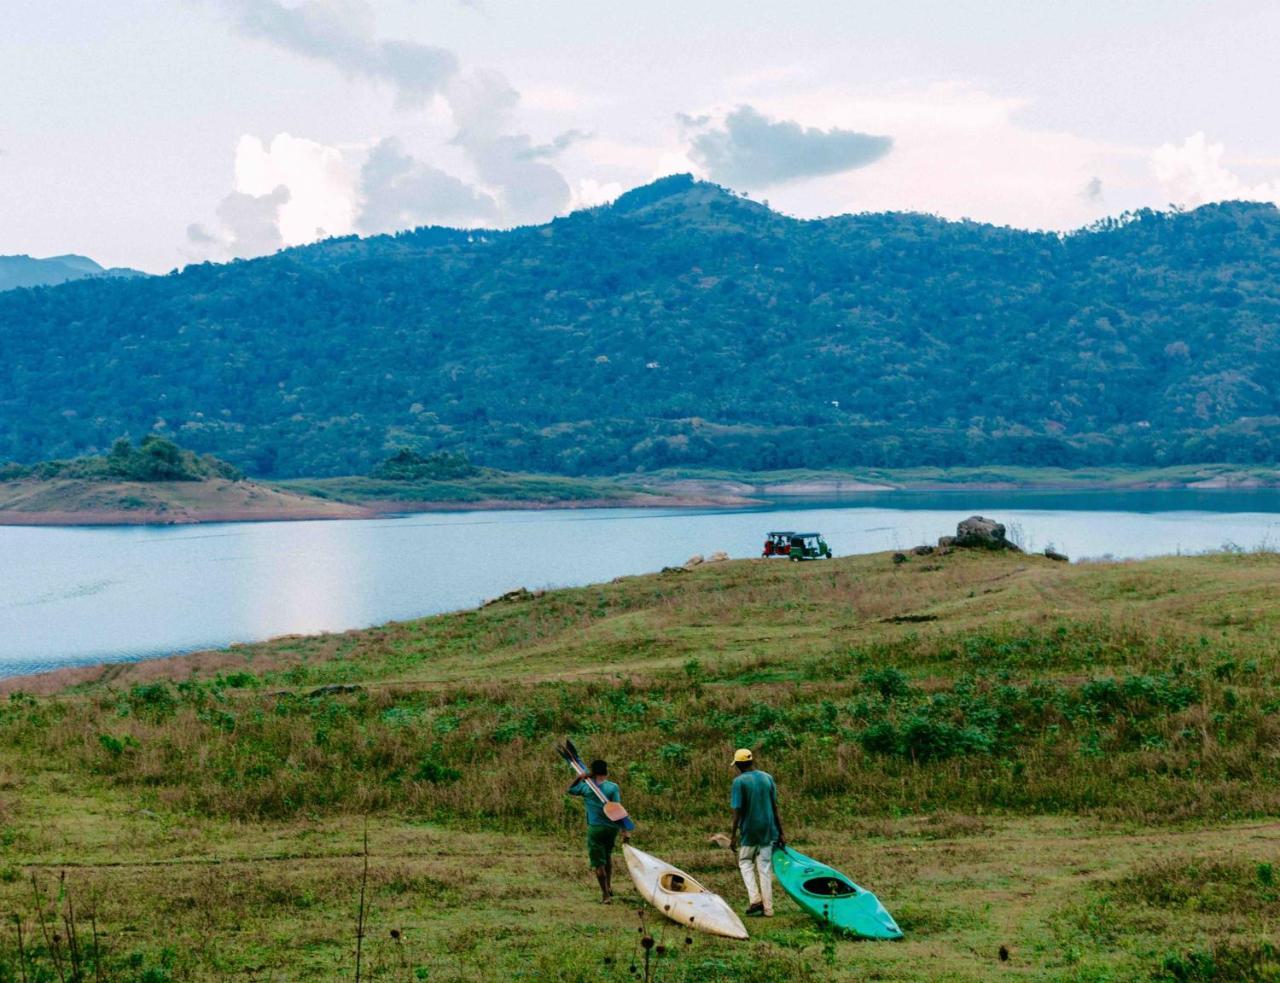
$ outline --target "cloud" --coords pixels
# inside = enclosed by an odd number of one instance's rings
[[[773,121],[750,106],[741,106],[728,114],[720,128],[707,128],[703,120],[683,116],[682,123],[696,131],[691,141],[691,155],[714,180],[737,186],[759,187],[838,173],[866,166],[885,156],[894,144],[890,137],[836,128],[825,130],[803,126],[793,120]]]
[[[361,170],[360,186],[362,209],[357,224],[361,232],[380,233],[427,224],[466,226],[492,223],[498,218],[498,207],[494,199],[450,174],[406,154],[396,138],[386,138],[374,147]]]
[[[872,167],[857,168],[813,180],[786,183],[768,190],[771,206],[800,217],[875,211],[917,211],[952,219],[972,219],[1027,228],[1071,230],[1094,221],[1107,212],[1151,205],[1150,146],[1121,145],[1029,123],[1031,100],[954,81],[922,86],[858,87],[825,86],[780,92],[752,103],[755,109],[775,119],[804,120],[808,126],[892,134],[893,149]],[[1093,176],[1101,179],[1106,201],[1091,201],[1081,193]]]
[[[1197,132],[1178,145],[1167,142],[1152,152],[1150,162],[1152,173],[1171,203],[1181,206],[1193,207],[1210,202],[1226,200],[1253,200],[1280,203],[1280,179],[1250,185],[1222,164],[1226,149],[1222,143],[1210,143],[1203,132]]]
[[[1103,183],[1101,178],[1095,175],[1087,181],[1081,193],[1085,200],[1089,202],[1099,202],[1103,200]]]
[[[624,190],[621,184],[617,182],[602,183],[590,178],[583,178],[578,181],[571,205],[572,209],[592,208],[612,201],[621,195]]]
[[[262,185],[278,179],[291,190],[293,203],[281,215],[283,238],[291,244],[316,238],[318,229],[337,235],[354,227],[386,229],[398,214],[417,222],[470,215],[501,225],[545,221],[563,210],[571,200],[570,184],[549,161],[585,135],[571,129],[540,145],[514,125],[520,95],[502,74],[489,70],[462,71],[452,51],[411,41],[376,39],[373,27],[373,10],[367,0],[307,0],[293,7],[276,0],[222,0],[243,35],[266,40],[286,50],[329,63],[349,75],[392,83],[401,107],[414,107],[437,95],[447,103],[457,130],[452,142],[463,151],[480,184],[473,188],[431,165],[406,157],[397,144],[380,145],[368,174],[361,174],[359,191],[370,214],[356,222],[354,180],[342,172],[341,155],[326,158],[320,145],[276,147],[278,136],[269,149],[241,144],[237,151],[238,184],[242,168],[287,176],[261,179],[237,190],[261,193]],[[317,194],[304,193],[299,173],[311,174],[304,183]]]
[[[287,6],[277,0],[221,0],[234,17],[237,30],[245,36],[264,40],[303,56],[330,63],[349,75],[387,82],[395,87],[399,103],[414,107],[441,93],[459,69],[456,55],[447,49],[408,41],[375,39],[371,6],[362,0],[308,0],[296,6]]]
[[[267,143],[252,135],[243,135],[236,145],[234,189],[217,207],[218,226],[212,230],[195,222],[187,228],[187,241],[199,256],[222,255],[245,257],[264,255],[283,247],[311,242],[322,237],[349,234],[355,227],[358,193],[355,171],[339,149],[282,132]]]
[[[280,235],[285,245],[297,245],[328,236],[348,234],[354,230],[357,206],[357,175],[340,150],[311,140],[280,132],[267,144],[252,135],[242,135],[237,145],[235,157],[235,187],[237,191],[260,196],[279,186],[287,188],[290,198],[280,209],[278,222]]]
[[[531,147],[524,153],[527,159],[549,158],[557,156],[565,151],[575,144],[591,139],[592,134],[582,130],[573,129],[560,133],[548,143]]]
[[[519,94],[499,72],[480,70],[461,75],[451,84],[446,95],[457,129],[453,142],[465,151],[482,183],[489,185],[497,196],[504,221],[515,224],[543,221],[565,209],[571,198],[569,185],[559,170],[539,158],[546,155],[545,148],[536,148],[528,134],[510,132],[514,111],[519,102]],[[555,138],[567,146],[578,137],[572,133]]]
[[[197,223],[190,223],[186,229],[187,240],[194,245],[205,248],[214,247],[219,244],[219,239],[201,224]]]
[[[284,245],[278,226],[280,209],[290,200],[289,190],[282,185],[265,194],[255,195],[242,192],[233,192],[224,198],[217,209],[217,216],[224,232],[223,241],[227,249],[232,255],[246,258],[265,255],[280,249]],[[201,228],[197,227],[197,236],[203,233],[205,239],[212,238]],[[196,241],[189,226],[188,237]]]

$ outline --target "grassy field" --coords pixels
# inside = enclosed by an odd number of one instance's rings
[[[568,776],[550,746],[563,733],[610,762],[640,828],[636,844],[684,867],[742,908],[746,900],[729,854],[706,841],[726,828],[731,749],[749,744],[778,780],[790,840],[876,892],[907,933],[900,944],[831,939],[786,898],[745,944],[687,935],[649,914],[659,980],[1276,980],[1280,900],[1280,556],[1254,553],[1070,566],[1035,557],[961,552],[895,564],[884,554],[809,564],[743,560],[499,602],[473,611],[338,635],[297,638],[47,680],[10,681],[0,718],[0,910],[10,913],[0,945],[0,981],[72,979],[72,960],[92,980],[95,934],[105,980],[324,980],[354,977],[361,891],[365,894],[364,980],[629,980],[643,977],[637,899],[624,877],[621,904],[599,906],[582,849],[580,805],[559,794]]]

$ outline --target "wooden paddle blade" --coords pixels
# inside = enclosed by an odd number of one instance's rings
[[[603,804],[603,811],[606,817],[627,831],[635,831],[636,825],[624,807],[619,803],[610,801]]]

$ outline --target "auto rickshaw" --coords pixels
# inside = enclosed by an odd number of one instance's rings
[[[768,533],[764,544],[762,557],[787,557],[791,547],[791,541],[795,533],[791,531],[773,531]]]
[[[814,532],[790,534],[789,548],[786,555],[793,561],[814,560],[832,557],[832,552],[820,533]]]

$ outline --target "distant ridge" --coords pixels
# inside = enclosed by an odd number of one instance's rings
[[[72,254],[43,258],[36,258],[24,254],[20,255],[0,255],[0,292],[25,287],[52,286],[75,280],[94,277],[130,278],[147,276],[143,272],[123,267],[105,268],[88,257]]]
[[[260,476],[363,474],[392,449],[464,450],[484,466],[569,474],[612,474],[669,467],[772,469],[1004,465],[1074,467],[1276,462],[1280,455],[1280,212],[1270,204],[1227,202],[1184,212],[1140,211],[1065,236],[899,212],[800,221],[690,175],[673,175],[545,225],[503,231],[421,228],[392,235],[328,240],[252,261],[194,265],[177,274],[0,294],[0,460],[32,461],[104,450],[121,434],[163,433]]]

